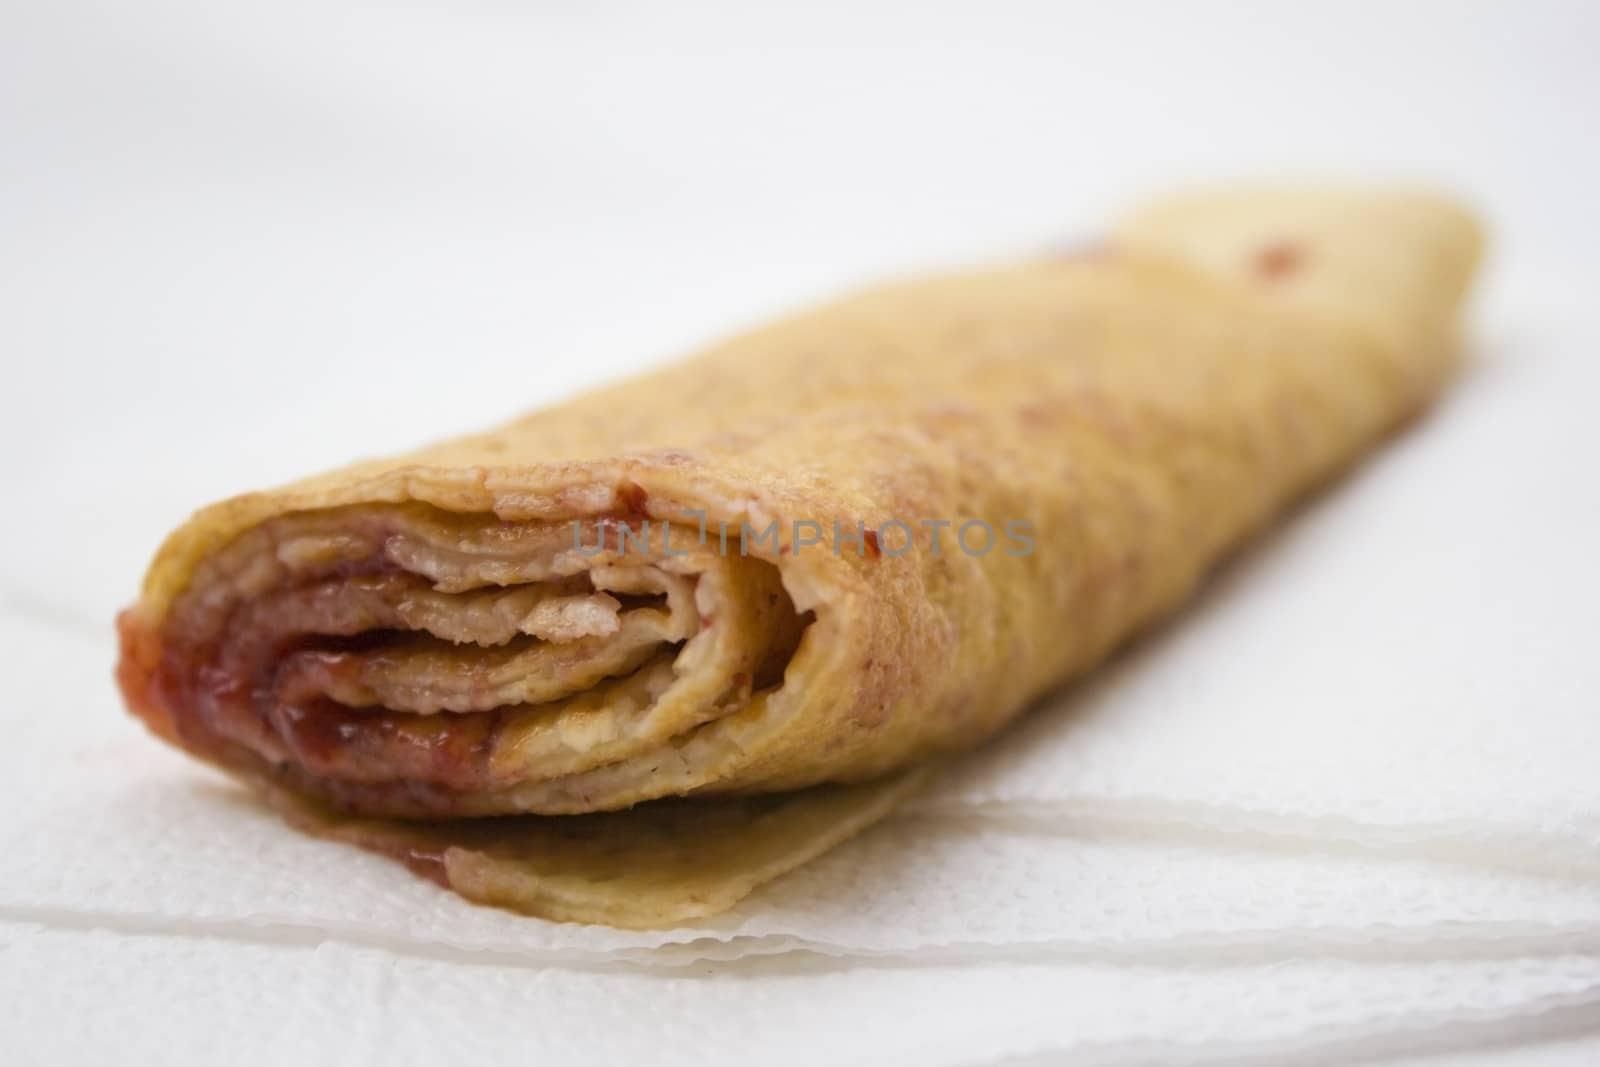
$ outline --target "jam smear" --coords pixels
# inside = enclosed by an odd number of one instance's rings
[[[1270,281],[1282,280],[1296,273],[1303,265],[1305,253],[1299,245],[1286,241],[1279,241],[1261,247],[1254,256],[1253,268],[1258,277]]]

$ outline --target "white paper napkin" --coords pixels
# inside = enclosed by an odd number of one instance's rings
[[[1579,1027],[1600,1021],[1600,665],[1591,645],[1600,630],[1600,519],[1593,477],[1596,330],[1546,315],[1537,334],[1494,333],[1448,404],[1223,572],[1193,609],[957,767],[900,816],[700,926],[651,934],[547,923],[471,906],[380,858],[296,835],[220,778],[161,748],[122,714],[110,686],[110,632],[21,597],[0,616],[0,647],[26,650],[8,666],[7,745],[0,753],[0,896],[7,1004],[112,1004],[100,1025],[136,1036],[136,1014],[219,1011],[239,1033],[270,1033],[286,1014],[338,1038],[305,1046],[321,1062],[405,1062],[419,1030],[457,1034],[486,1056],[519,1049],[592,1061],[694,1048],[694,1062],[814,1060],[817,1032],[839,1035],[828,1055],[842,1062],[961,1062],[1070,1053],[1105,1062],[1348,1054],[1458,1045],[1513,1027]],[[30,1031],[43,1051],[91,1047],[94,1030]],[[208,1024],[192,1032],[196,1052],[221,1039]]]

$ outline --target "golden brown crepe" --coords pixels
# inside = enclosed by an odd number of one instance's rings
[[[883,816],[939,755],[969,748],[1183,600],[1216,560],[1300,494],[1346,465],[1435,396],[1456,361],[1455,315],[1479,254],[1478,227],[1459,206],[1425,193],[1385,190],[1241,190],[1158,204],[1093,251],[880,286],[723,343],[697,357],[468,437],[225,501],[201,511],[169,537],[121,624],[120,681],[130,706],[163,738],[260,786],[298,826],[392,854],[473,899],[558,919],[656,927],[710,914]]]

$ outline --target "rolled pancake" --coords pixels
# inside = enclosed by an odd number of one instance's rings
[[[1155,206],[1085,252],[884,285],[737,337],[697,356],[488,431],[209,506],[172,534],[154,560],[138,602],[121,616],[119,680],[130,707],[162,738],[255,784],[300,827],[391,854],[472,899],[558,919],[660,927],[711,914],[888,813],[941,755],[970,748],[1182,602],[1211,565],[1295,498],[1339,470],[1433,399],[1456,362],[1456,315],[1480,251],[1478,227],[1459,206],[1420,191],[1266,189],[1203,194]]]

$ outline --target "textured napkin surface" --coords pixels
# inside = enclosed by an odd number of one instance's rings
[[[271,1063],[434,1064],[446,1048],[449,1062],[739,1064],[1053,1062],[1128,1064],[1179,1061],[1246,1063],[1300,1062],[1312,1051],[1350,1057],[1381,1048],[1428,1049],[1432,1030],[1446,1020],[1476,1036],[1580,1025],[1600,986],[1600,965],[1593,957],[1563,956],[1528,961],[1396,962],[1301,961],[1176,969],[1069,962],[831,970],[773,968],[758,974],[644,974],[520,968],[487,962],[395,954],[336,942],[296,945],[93,932],[83,935],[0,922],[0,948],[14,965],[0,973],[0,999],[50,999],[75,1013],[81,1024],[36,1035],[29,1062],[71,1062],[87,1050],[114,1048],[130,1062],[238,1062],[242,1051],[269,1049]],[[162,984],[128,981],[138,975],[161,975]]]
[[[228,784],[159,747],[120,713],[109,683],[110,635],[20,598],[0,616],[11,662],[0,779],[7,815],[0,823],[1,1004],[82,1004],[86,1027],[22,1029],[31,1056],[86,1054],[114,1032],[137,1044],[164,1030],[192,1055],[278,1040],[284,1017],[299,1019],[311,1061],[406,1062],[418,1033],[447,1034],[473,1054],[612,1059],[699,1045],[697,1062],[804,1061],[811,1028],[856,1035],[833,1059],[875,1063],[914,1052],[928,1064],[1071,1052],[1109,1062],[1348,1054],[1463,1045],[1489,1034],[1600,1024],[1600,659],[1591,650],[1600,599],[1600,515],[1590,466],[1600,441],[1587,412],[1598,384],[1592,327],[1548,317],[1534,333],[1488,332],[1480,357],[1441,409],[1224,571],[1192,610],[950,772],[904,814],[702,926],[650,934],[546,923],[474,907],[385,861],[294,834]]]

